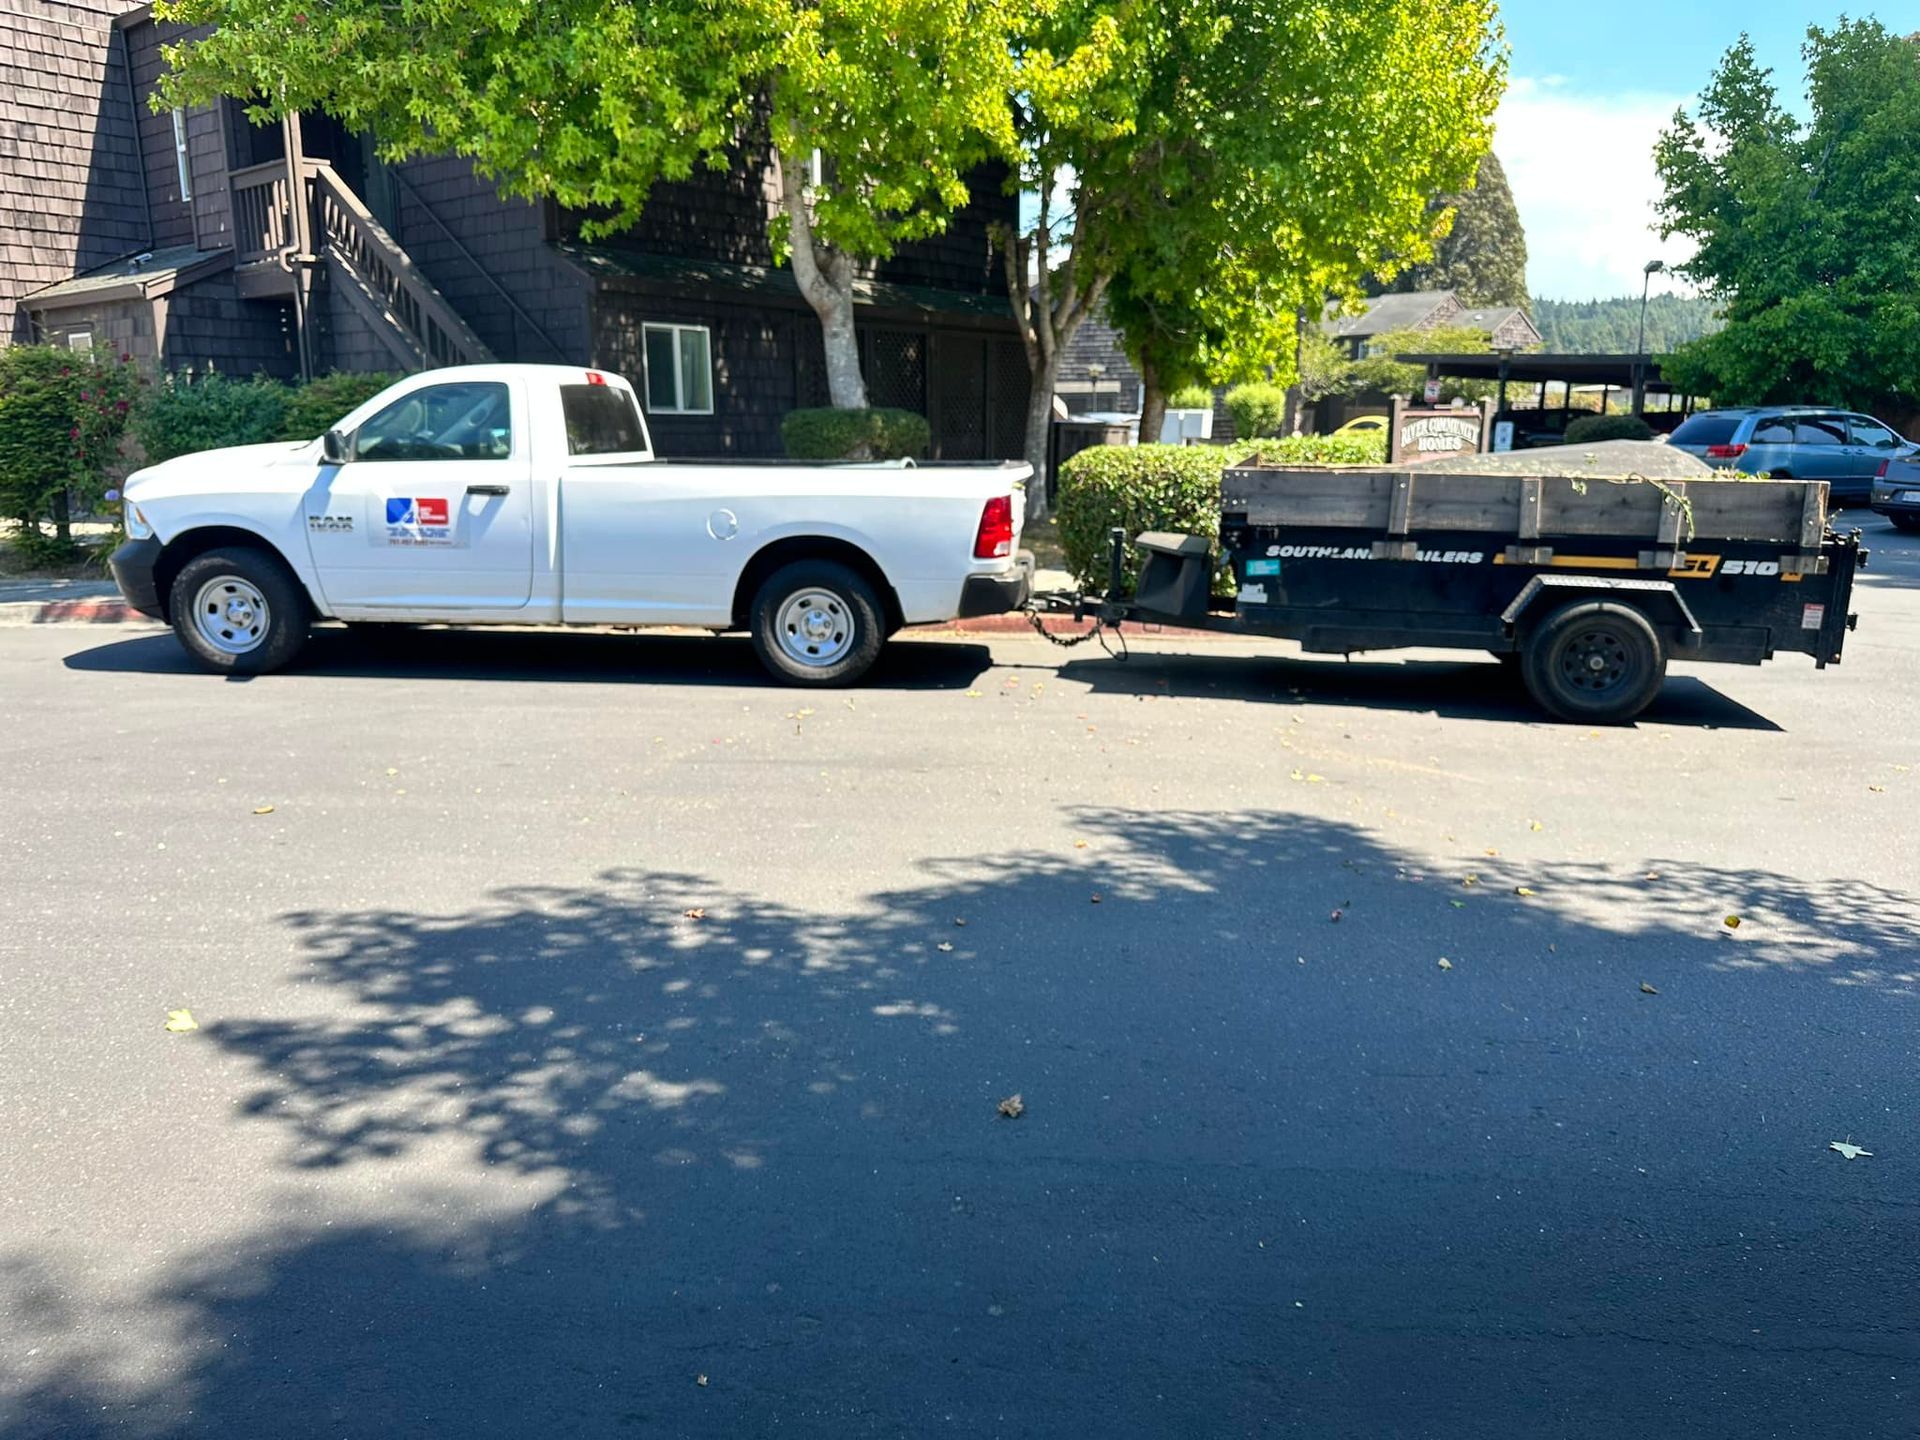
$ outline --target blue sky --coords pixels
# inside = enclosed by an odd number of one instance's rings
[[[1639,292],[1642,265],[1651,258],[1678,261],[1687,253],[1678,241],[1661,241],[1650,227],[1656,183],[1650,154],[1655,138],[1678,105],[1689,104],[1728,47],[1746,30],[1792,106],[1799,108],[1802,72],[1799,49],[1809,23],[1832,25],[1840,11],[1768,0],[1679,0],[1665,5],[1632,3],[1597,8],[1552,0],[1508,0],[1501,8],[1511,52],[1511,84],[1498,118],[1495,146],[1508,172],[1529,244],[1529,281],[1535,293],[1568,300]],[[1887,9],[1881,17],[1899,25],[1904,18]]]

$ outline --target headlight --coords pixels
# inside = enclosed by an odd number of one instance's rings
[[[136,504],[131,501],[123,501],[123,522],[126,535],[131,539],[144,539],[152,537],[155,532]]]

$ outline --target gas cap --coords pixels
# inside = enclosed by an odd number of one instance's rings
[[[720,508],[711,513],[707,521],[707,528],[711,536],[718,540],[729,540],[737,534],[738,522],[736,515],[730,509]]]

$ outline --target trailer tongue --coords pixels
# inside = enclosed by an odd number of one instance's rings
[[[1211,597],[1215,560],[1204,536],[1148,533],[1134,541],[1143,558],[1131,598],[1121,598],[1125,536],[1114,531],[1113,581],[1105,600],[1048,596],[1050,605],[1093,614],[1107,628],[1131,620],[1293,639],[1309,652],[1340,654],[1413,646],[1477,650],[1514,658],[1528,692],[1549,713],[1572,722],[1621,723],[1640,713],[1660,689],[1669,657],[1756,665],[1780,652],[1806,653],[1822,668],[1841,658],[1855,569],[1867,559],[1857,533],[1839,536],[1827,524],[1827,485],[1816,481],[1549,474],[1268,465],[1255,456],[1223,475],[1219,545],[1236,591],[1231,607]]]

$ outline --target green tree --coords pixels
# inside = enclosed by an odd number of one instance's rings
[[[1534,296],[1529,311],[1543,338],[1543,348],[1551,353],[1630,354],[1639,340],[1641,297],[1634,295],[1569,302]],[[1710,299],[1699,296],[1669,294],[1652,296],[1646,306],[1645,343],[1650,354],[1663,355],[1720,328]]]
[[[1465,190],[1439,196],[1429,202],[1428,213],[1435,227],[1432,258],[1407,264],[1374,293],[1452,290],[1467,306],[1528,305],[1526,278],[1527,250],[1524,229],[1500,160],[1490,151],[1482,157],[1474,184]]]
[[[1012,145],[1007,0],[659,0],[637,5],[613,0],[409,0],[402,19],[385,0],[160,0],[160,17],[217,29],[170,51],[160,103],[172,105],[231,95],[249,98],[254,119],[319,109],[377,137],[386,156],[452,152],[470,158],[505,191],[596,212],[588,233],[610,233],[634,222],[656,181],[686,178],[698,168],[725,169],[769,145],[782,190],[772,236],[822,325],[830,396],[838,408],[866,405],[853,327],[853,283],[863,264],[890,255],[896,245],[937,233],[968,196],[965,172]]]
[[[1388,332],[1371,338],[1370,346],[1379,352],[1349,362],[1338,384],[1338,392],[1353,395],[1365,393],[1399,394],[1419,398],[1427,375],[1424,366],[1396,361],[1394,355],[1412,353],[1445,354],[1489,353],[1492,345],[1486,331],[1463,327],[1440,327],[1431,329]],[[1477,400],[1493,393],[1496,382],[1443,379],[1444,394]]]
[[[1331,291],[1349,292],[1388,255],[1427,256],[1427,197],[1466,184],[1486,146],[1505,71],[1491,0],[1358,0],[1335,7],[1281,7],[1264,0],[1212,0],[1182,5],[1060,0],[1015,34],[1016,83],[1010,97],[1019,135],[1019,181],[1041,197],[1021,235],[1005,237],[1007,285],[1033,376],[1025,452],[1038,473],[1044,470],[1051,398],[1060,359],[1078,325],[1116,283],[1130,349],[1153,368],[1157,382],[1224,377],[1262,361],[1291,369],[1295,314]]]
[[[1873,20],[1843,21],[1832,29],[1810,28],[1805,48],[1809,121],[1802,125],[1780,102],[1775,85],[1745,36],[1727,52],[1691,117],[1682,109],[1661,136],[1654,155],[1665,193],[1659,204],[1663,233],[1693,239],[1697,252],[1679,269],[1700,284],[1725,315],[1725,328],[1681,347],[1664,369],[1679,388],[1725,403],[1816,402],[1865,409],[1906,409],[1920,396],[1920,298],[1912,282],[1920,243],[1914,196],[1920,193],[1920,48]]]

